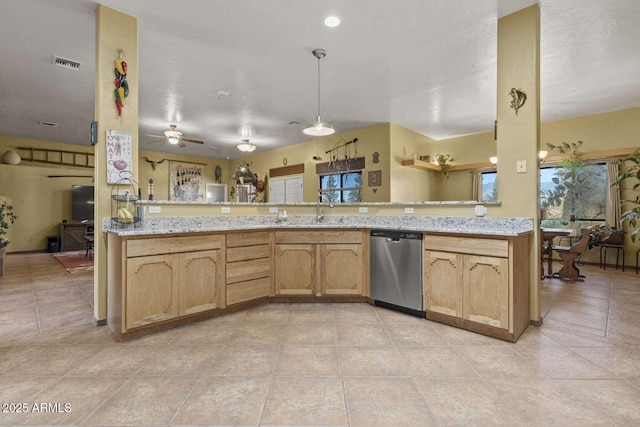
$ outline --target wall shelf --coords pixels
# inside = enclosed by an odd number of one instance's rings
[[[432,163],[416,159],[402,160],[402,165],[405,166],[423,170],[433,172],[441,172],[442,170],[440,166],[432,164]],[[450,172],[472,170],[486,168],[491,168],[492,164],[489,162],[478,162],[480,163],[475,163],[455,165],[451,166]]]

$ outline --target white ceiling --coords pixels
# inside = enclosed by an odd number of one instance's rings
[[[317,105],[317,61],[310,51],[324,47],[329,55],[321,61],[321,117],[343,132],[389,121],[437,139],[492,130],[496,107],[496,18],[533,4],[534,0],[322,0],[102,0],[103,4],[139,18],[139,116],[140,148],[208,157],[241,157],[235,146],[242,138],[241,127],[248,128],[259,152],[312,139],[301,132],[305,123],[315,120]],[[0,31],[0,135],[87,144],[94,107],[95,0],[2,0]],[[541,120],[550,121],[640,106],[640,0],[541,0]],[[148,145],[146,134],[159,134],[173,122],[186,137],[205,140],[205,146],[189,144],[183,149],[163,142]],[[53,54],[82,62],[79,72],[52,65]],[[322,20],[329,15],[338,15],[343,22],[336,28],[325,27]],[[38,120],[57,123],[56,128],[39,127]],[[232,96],[219,98],[218,91],[228,91]],[[293,119],[304,125],[286,124]]]

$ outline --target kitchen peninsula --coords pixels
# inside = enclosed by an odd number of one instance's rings
[[[276,215],[238,216],[149,217],[138,227],[112,227],[109,220],[104,220],[108,236],[108,325],[120,340],[126,340],[176,326],[245,309],[255,305],[270,302],[372,302],[369,296],[369,234],[371,229],[403,230],[424,233],[424,307],[426,318],[514,342],[529,324],[529,247],[533,229],[533,220],[524,218],[447,217],[380,215],[331,215],[318,222],[314,215],[290,215],[284,221]]]

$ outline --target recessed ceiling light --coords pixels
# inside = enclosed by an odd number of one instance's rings
[[[329,27],[335,27],[339,25],[340,24],[340,20],[339,18],[334,16],[330,16],[325,19],[324,24]]]

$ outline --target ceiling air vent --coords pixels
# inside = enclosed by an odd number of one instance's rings
[[[54,56],[54,64],[62,67],[75,70],[79,70],[81,66],[80,62],[64,58],[58,56]]]
[[[286,124],[291,125],[300,125],[301,123],[297,121],[293,120],[292,121],[286,122]]]
[[[58,126],[57,123],[42,121],[38,121],[38,124],[45,127],[56,127]]]

